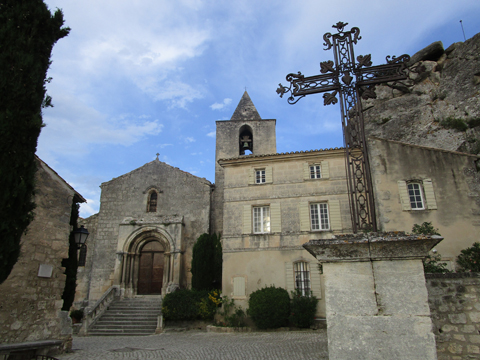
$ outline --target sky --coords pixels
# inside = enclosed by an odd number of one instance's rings
[[[441,40],[446,48],[454,42],[464,41],[462,25],[467,39],[480,32],[480,0],[406,0],[402,1],[376,0],[334,2],[321,0],[286,1],[243,0],[239,1],[213,0],[88,0],[78,1],[44,0],[50,10],[62,9],[66,26],[71,28],[70,34],[55,45],[48,74],[53,79],[47,86],[47,92],[53,99],[53,108],[44,109],[43,118],[45,125],[38,140],[37,155],[88,200],[81,207],[80,216],[87,217],[99,211],[100,202],[100,184],[131,171],[155,159],[158,152],[162,161],[214,183],[215,143],[216,121],[230,119],[245,89],[263,119],[276,119],[277,151],[284,152],[339,147],[343,146],[339,104],[324,106],[321,94],[308,96],[292,106],[275,92],[279,83],[286,85],[285,75],[300,71],[307,76],[319,74],[319,62],[333,59],[332,50],[324,51],[323,34],[337,31],[331,26],[340,21],[348,23],[346,30],[359,26],[362,38],[355,47],[355,55],[372,54],[373,65],[383,64],[387,55],[413,54],[435,41]]]

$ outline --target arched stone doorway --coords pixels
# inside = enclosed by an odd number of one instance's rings
[[[142,295],[161,294],[163,282],[164,264],[164,254],[165,250],[161,243],[154,240],[146,243],[143,246],[140,251],[139,262],[138,281],[137,294]]]

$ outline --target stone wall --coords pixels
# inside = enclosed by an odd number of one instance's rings
[[[429,295],[429,303],[436,339],[438,360],[476,359],[480,358],[480,273],[452,273],[450,274],[426,274],[427,287]]]
[[[0,340],[3,344],[55,339],[64,341],[64,346],[68,348],[71,339],[72,327],[68,312],[61,310],[63,303],[62,296],[65,285],[65,269],[61,263],[63,259],[68,257],[71,208],[76,192],[45,164],[39,160],[36,176],[35,209],[35,216],[26,233],[22,238],[21,254],[10,275],[0,286]]]
[[[121,275],[122,266],[119,262],[118,253],[125,251],[124,246],[130,235],[143,229],[155,231],[161,228],[169,232],[175,232],[177,227],[173,225],[168,226],[167,218],[181,218],[181,238],[176,239],[177,243],[172,245],[171,251],[177,251],[175,258],[182,263],[179,286],[185,287],[189,286],[191,275],[189,271],[193,245],[198,237],[203,233],[209,233],[211,183],[205,179],[197,177],[158,160],[154,160],[131,172],[102,184],[101,202],[95,239],[95,248],[89,247],[89,252],[93,252],[92,258],[86,258],[92,262],[91,273],[85,279],[90,277],[89,298],[90,305],[100,298],[118,279],[115,277]],[[151,189],[158,191],[157,212],[147,212],[148,195]]]

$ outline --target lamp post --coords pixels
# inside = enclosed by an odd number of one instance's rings
[[[85,244],[89,234],[88,230],[84,228],[83,224],[81,227],[73,231],[74,235],[75,242],[77,246],[78,250],[79,249]]]

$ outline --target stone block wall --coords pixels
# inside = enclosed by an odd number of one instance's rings
[[[39,161],[36,176],[36,182],[34,219],[28,227],[27,232],[22,238],[21,254],[10,275],[0,286],[0,343],[5,344],[46,340],[62,340],[64,348],[71,346],[72,327],[68,312],[61,310],[63,303],[62,296],[65,285],[65,269],[61,263],[63,259],[68,257],[71,208],[76,193],[71,187],[43,162]]]
[[[429,303],[436,341],[438,360],[476,359],[480,358],[480,273],[454,273],[450,274],[426,274],[426,279],[429,296]]]

